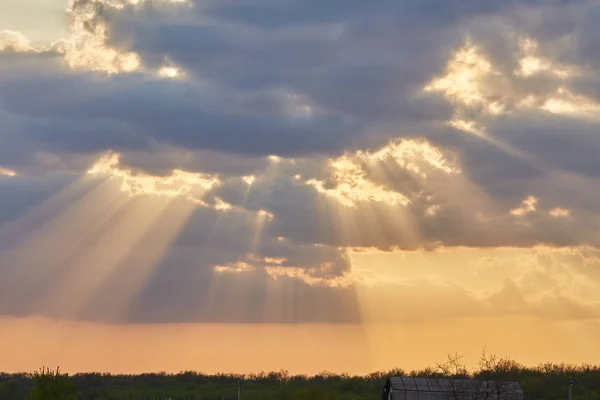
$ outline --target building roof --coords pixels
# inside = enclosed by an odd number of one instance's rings
[[[474,393],[483,392],[492,393],[500,390],[504,394],[523,395],[523,392],[518,382],[512,381],[496,381],[474,380],[447,379],[429,378],[400,377],[389,377],[390,389],[401,391],[443,392],[457,392]]]

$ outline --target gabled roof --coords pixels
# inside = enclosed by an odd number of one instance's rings
[[[502,394],[523,395],[523,391],[517,381],[495,381],[473,380],[446,379],[428,378],[402,377],[389,377],[390,389],[404,391],[440,392],[491,393],[501,391]]]

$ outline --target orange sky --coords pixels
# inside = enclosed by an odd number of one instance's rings
[[[313,1],[266,1],[142,0],[0,0],[0,371],[29,371],[56,364],[67,371],[138,372],[157,371],[252,372],[286,369],[293,373],[344,372],[359,374],[399,367],[406,369],[429,367],[458,351],[472,364],[483,349],[528,365],[545,362],[600,363],[600,75],[598,2],[486,1],[425,1],[353,2],[333,1],[323,10]]]
[[[286,369],[293,373],[313,374],[324,371],[343,372],[358,374],[398,367],[408,369],[431,366],[444,359],[447,353],[457,351],[473,366],[484,347],[497,355],[510,357],[528,365],[551,361],[555,362],[592,363],[600,359],[600,349],[597,344],[600,326],[597,322],[554,323],[528,318],[494,318],[437,321],[426,323],[364,326],[342,325],[245,325],[241,324],[171,325],[139,325],[121,326],[62,322],[38,318],[4,318],[0,319],[0,349],[3,355],[0,370],[12,372],[34,370],[42,366],[59,366],[68,372],[91,371],[126,373],[193,370],[207,372],[232,372],[245,373]]]

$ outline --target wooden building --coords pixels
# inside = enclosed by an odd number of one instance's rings
[[[382,400],[524,400],[524,394],[518,382],[506,381],[467,380],[453,379],[422,378],[408,377],[390,377],[387,381],[383,389]]]

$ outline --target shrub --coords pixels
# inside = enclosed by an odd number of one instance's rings
[[[54,371],[48,368],[42,368],[42,369],[31,374],[31,379],[33,380],[34,386],[27,399],[30,400],[75,400],[77,397],[77,389],[67,374],[61,374],[59,368]]]

